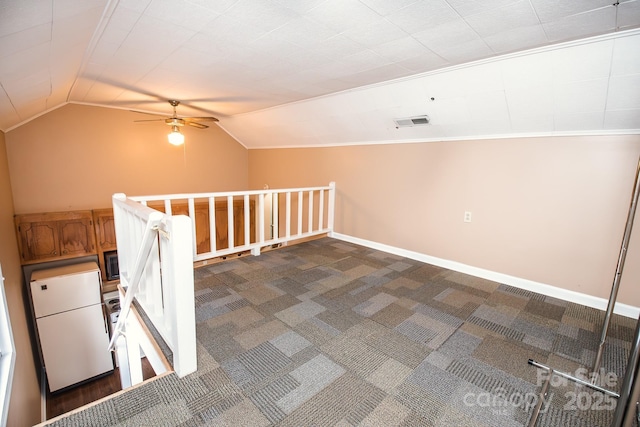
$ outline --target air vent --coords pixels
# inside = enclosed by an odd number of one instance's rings
[[[425,125],[429,124],[430,120],[426,114],[422,116],[417,116],[406,118],[394,119],[395,125],[396,123],[396,128],[405,127],[409,127]]]

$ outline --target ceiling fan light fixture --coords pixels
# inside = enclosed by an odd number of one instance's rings
[[[180,131],[178,127],[179,126],[174,125],[173,127],[172,125],[172,132],[168,134],[168,140],[172,145],[179,146],[183,144],[184,142],[184,136]]]

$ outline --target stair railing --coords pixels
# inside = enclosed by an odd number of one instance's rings
[[[199,261],[246,251],[258,256],[262,248],[304,238],[331,233],[334,225],[335,182],[326,186],[284,189],[269,189],[245,191],[137,196],[130,199],[160,210],[170,215],[177,211],[189,216],[192,220],[193,260]],[[222,248],[218,244],[222,239],[225,243]]]
[[[157,349],[144,334],[145,327],[132,308],[135,299],[172,352],[174,370],[181,377],[197,370],[193,270],[193,262],[246,251],[258,256],[262,248],[295,240],[333,232],[336,187],[333,182],[327,186],[272,190],[268,189],[239,192],[205,193],[128,197],[123,194],[116,194],[112,197],[120,274],[121,312],[110,343],[111,350],[117,347],[123,388],[143,381],[140,359],[141,347],[155,371],[164,369],[163,358],[157,355]],[[220,240],[225,240],[225,247],[217,247]],[[205,243],[206,251],[199,247],[199,243]],[[224,219],[218,228],[218,219]]]
[[[154,210],[128,198],[123,194],[115,194],[113,200],[114,215],[120,275],[120,287],[124,297],[121,303],[121,312],[110,342],[110,349],[114,349],[119,339],[124,337],[127,356],[122,362],[129,369],[120,369],[124,387],[142,382],[142,373],[140,359],[140,348],[145,342],[139,331],[145,328],[135,316],[131,315],[134,298],[159,334],[172,352],[173,368],[180,377],[195,371],[197,367],[195,328],[195,314],[193,276],[193,262],[191,254],[191,220],[184,215],[172,216]],[[157,361],[162,359],[161,355],[147,354],[154,351],[148,346],[143,346],[144,352],[156,370]]]

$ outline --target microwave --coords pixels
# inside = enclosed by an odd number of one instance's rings
[[[119,278],[119,271],[117,251],[110,251],[104,253],[104,261],[106,277],[107,281],[118,280]]]

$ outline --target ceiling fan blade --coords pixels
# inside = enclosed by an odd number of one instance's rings
[[[130,109],[129,111],[137,114],[141,114],[148,115],[166,117],[170,117],[166,113],[152,112],[145,111],[133,110]]]
[[[176,126],[182,126],[186,125],[201,129],[205,129],[210,127],[199,122],[202,121],[210,121],[219,122],[217,118],[211,116],[193,117],[181,117],[177,115],[176,108],[180,105],[180,101],[174,100],[168,100],[169,104],[173,107],[173,115],[170,117],[164,116],[164,118],[152,119],[134,120],[134,122],[140,122],[163,121],[168,125],[175,127]],[[140,111],[130,110],[133,112],[147,114],[154,114]]]
[[[200,129],[204,129],[210,127],[208,126],[197,122],[185,121],[186,124],[193,127]]]
[[[217,118],[213,117],[184,117],[182,118],[186,120],[197,121],[213,121],[217,122],[219,121]]]

